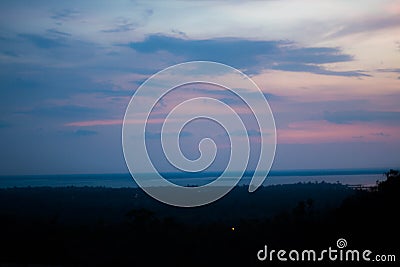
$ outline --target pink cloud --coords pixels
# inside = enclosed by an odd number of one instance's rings
[[[376,123],[339,124],[335,124],[325,121],[304,121],[290,124],[288,128],[282,129],[277,129],[278,143],[318,143],[341,142],[353,142],[358,139],[363,141],[370,142],[395,141],[400,139],[400,126],[389,126]]]
[[[111,125],[115,125],[122,124],[122,120],[120,119],[116,119],[114,120],[95,120],[85,121],[73,122],[65,124],[65,126],[77,126],[81,127],[94,126],[100,126]]]

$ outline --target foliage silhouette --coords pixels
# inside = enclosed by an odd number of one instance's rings
[[[194,266],[246,266],[259,265],[255,253],[265,245],[278,249],[323,248],[334,246],[337,238],[346,238],[352,248],[368,249],[384,253],[398,254],[399,218],[393,214],[398,211],[399,195],[399,172],[389,170],[386,181],[379,183],[377,191],[355,190],[340,184],[316,183],[304,183],[263,187],[249,196],[246,187],[236,187],[227,196],[213,204],[191,209],[171,207],[153,200],[139,189],[129,188],[116,189],[84,187],[48,188],[22,188],[0,189],[0,231],[2,244],[6,244],[0,252],[0,264],[78,265],[83,266],[151,265]]]

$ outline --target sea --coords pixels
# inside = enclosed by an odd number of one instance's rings
[[[73,174],[51,175],[24,175],[0,176],[0,188],[27,187],[68,187],[72,186],[77,187],[97,187],[120,188],[139,187],[129,172],[124,174]],[[385,173],[388,169],[349,169],[341,170],[336,169],[332,170],[271,170],[263,183],[263,186],[284,184],[307,183],[319,183],[323,182],[330,183],[340,183],[346,185],[374,186],[378,182],[386,179]],[[205,172],[203,173],[189,175],[184,173],[163,173],[162,176],[166,179],[175,184],[183,186],[201,186],[209,183],[218,178],[221,173],[215,172]],[[238,185],[247,185],[251,182],[252,175],[251,171],[242,175]],[[228,176],[233,179],[226,179],[227,183],[237,178],[241,174],[232,173]],[[140,176],[147,179],[154,179],[154,175],[148,174],[141,174]]]

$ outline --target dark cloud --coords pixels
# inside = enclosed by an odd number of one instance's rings
[[[284,96],[280,96],[275,94],[269,93],[263,93],[264,97],[269,101],[280,101],[286,99]]]
[[[391,68],[387,69],[377,69],[377,71],[382,72],[389,72],[396,73],[400,73],[400,68]]]
[[[245,47],[252,48],[254,50],[249,52],[253,53],[256,51],[265,50],[270,51],[275,49],[280,42],[274,41],[250,41],[241,39],[233,38],[205,39],[207,40],[192,40],[170,37],[162,35],[151,35],[141,42],[133,42],[128,45],[137,51],[145,53],[153,53],[157,51],[167,51],[176,54],[182,53],[193,56],[194,55],[203,56],[209,54],[213,56],[218,52],[225,52],[220,55],[224,57],[231,56],[235,57],[241,53]]]
[[[12,51],[5,51],[3,52],[2,53],[2,54],[10,57],[19,57],[19,54]]]
[[[71,36],[71,34],[66,32],[61,31],[54,29],[49,29],[45,32],[52,34],[60,35],[65,36]]]
[[[324,119],[332,123],[341,124],[349,124],[355,122],[371,122],[376,121],[386,123],[400,123],[400,112],[394,112],[396,111],[390,112],[378,111],[356,110],[351,110],[353,111],[324,112]]]
[[[9,91],[6,93],[13,93],[10,89],[14,90],[27,89],[27,90],[36,89],[39,87],[39,83],[33,79],[29,78],[21,77],[11,77],[11,75],[7,77],[5,77],[0,75],[0,82],[2,86],[3,91]],[[1,91],[0,94],[1,96]]]
[[[160,132],[152,132],[146,131],[145,136],[146,139],[154,139],[159,140],[161,139],[161,135]]]
[[[219,39],[197,40],[189,40],[170,37],[159,35],[152,35],[142,42],[130,43],[129,46],[139,52],[144,53],[154,53],[160,51],[165,51],[178,56],[183,56],[188,60],[205,60],[216,61],[238,67],[248,68],[258,63],[256,57],[260,55],[260,51],[264,51],[266,53],[277,53],[279,42],[271,41],[255,42],[238,39]]]
[[[371,133],[370,135],[374,136],[383,137],[389,137],[390,135],[391,134],[387,134],[383,132],[380,132],[376,133]]]
[[[58,134],[64,137],[75,138],[75,137],[86,136],[94,136],[99,134],[99,132],[94,130],[88,129],[78,129],[72,130],[68,129],[65,129],[57,131]]]
[[[11,124],[5,121],[0,121],[0,129],[7,128],[11,127]]]
[[[134,30],[139,26],[139,24],[135,22],[130,21],[129,19],[123,18],[117,18],[114,26],[110,28],[102,30],[102,32],[109,33],[115,33],[126,32]]]
[[[0,51],[9,51],[13,53],[8,56],[18,55],[20,59],[19,61],[0,62],[1,65],[7,65],[7,69],[13,65],[20,64],[19,69],[35,67],[51,66],[52,69],[67,66],[76,66],[79,64],[88,64],[88,59],[97,56],[106,54],[104,48],[94,43],[83,41],[57,29],[50,28],[41,33],[31,33],[21,32],[12,37],[7,38],[4,42],[0,42]],[[98,66],[91,65],[98,68]]]
[[[259,130],[249,129],[246,131],[247,135],[247,136],[252,137],[259,137],[261,136],[261,132]],[[241,134],[243,133],[238,131],[236,132],[231,133],[228,135],[233,136],[244,136]]]
[[[171,31],[172,33],[184,38],[188,38],[187,34],[184,32],[179,30],[173,29]]]
[[[18,36],[22,38],[27,41],[31,42],[34,45],[39,48],[46,49],[57,48],[61,47],[66,46],[65,42],[64,42],[58,38],[50,38],[35,34],[19,34]]]
[[[369,77],[372,75],[367,74],[360,70],[352,71],[332,71],[322,68],[321,66],[309,64],[304,64],[294,63],[290,64],[284,63],[283,64],[279,64],[271,67],[272,69],[296,72],[308,72],[318,74],[326,75],[341,76],[357,77],[364,76]]]
[[[43,117],[50,117],[66,119],[77,118],[81,118],[79,119],[94,117],[103,113],[103,110],[97,108],[93,108],[84,106],[70,105],[62,106],[40,107],[34,108],[27,110],[22,111],[18,111],[17,114],[26,114],[38,116]]]
[[[153,15],[154,11],[154,10],[149,8],[145,10],[144,13],[147,17],[149,17]]]
[[[30,63],[0,63],[0,82],[2,90],[0,90],[0,97],[5,103],[7,99],[16,103],[22,106],[24,99],[31,103],[45,98],[54,99],[64,99],[71,95],[79,93],[96,93],[113,94],[112,85],[104,83],[97,82],[89,77],[98,70],[83,68],[59,68],[55,66],[46,66]],[[129,92],[124,92],[125,95],[129,95]],[[80,58],[86,58],[82,54]],[[70,55],[70,59],[74,56]]]
[[[146,131],[145,136],[146,139],[152,139],[161,140],[161,134],[160,132],[156,132]],[[186,137],[190,137],[194,135],[190,132],[186,131],[182,131],[179,133],[179,137],[181,138]],[[173,134],[166,133],[166,135],[175,135],[175,133]]]
[[[386,69],[377,69],[378,72],[393,73],[400,73],[400,68],[390,68]],[[400,76],[398,77],[396,78],[400,80]]]
[[[241,106],[246,105],[244,101],[240,98],[237,96],[233,94],[232,96],[228,97],[227,97],[220,93],[214,93],[214,91],[208,91],[207,93],[211,94],[214,97],[218,99],[224,103],[231,106]],[[284,99],[286,98],[284,97],[273,94],[267,93],[263,93],[264,97],[269,101],[280,101]],[[254,95],[254,97],[259,97],[258,93],[249,92],[248,94],[247,92],[243,94],[251,95],[250,94]]]
[[[80,14],[78,11],[71,9],[64,9],[56,11],[55,11],[51,17],[53,19],[57,21],[66,21],[74,19]]]
[[[235,105],[240,106],[238,105],[243,105],[243,101],[240,98],[236,97],[226,97],[222,98],[219,98],[217,99],[224,103],[230,106],[234,106]]]
[[[400,16],[396,15],[389,16],[385,15],[384,16],[366,17],[362,19],[358,19],[350,22],[343,25],[341,30],[333,34],[332,37],[338,37],[347,35],[352,34],[364,32],[370,32],[375,30],[379,30],[387,28],[397,27],[400,26]]]
[[[323,47],[301,48],[293,48],[289,46],[285,46],[281,48],[281,53],[284,53],[279,57],[283,60],[289,62],[301,62],[305,64],[309,63],[310,64],[319,64],[350,61],[354,58],[351,56],[346,54],[342,54],[340,48]]]
[[[136,16],[134,16],[135,20],[132,20],[132,18],[119,17],[114,20],[114,24],[112,27],[105,29],[101,30],[101,32],[108,33],[115,33],[128,32],[134,30],[138,27],[143,26],[153,14],[153,10],[151,9],[146,9]]]
[[[351,76],[369,76],[359,71],[338,72],[326,70],[319,64],[350,61],[352,60],[352,56],[341,52],[340,48],[320,47],[306,48],[298,47],[295,43],[287,41],[258,41],[235,38],[221,38],[202,40],[193,40],[170,37],[162,35],[150,35],[144,41],[138,42],[132,42],[126,45],[141,53],[152,53],[163,51],[179,56],[183,56],[188,60],[205,60],[216,61],[244,69],[248,72],[253,73],[258,73],[264,69],[271,69],[291,71],[302,71],[328,75]]]

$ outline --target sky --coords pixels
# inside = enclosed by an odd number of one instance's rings
[[[122,1],[5,1],[0,1],[0,175],[19,174],[123,173],[128,171],[124,160],[121,142],[122,122],[129,100],[143,82],[157,72],[172,65],[195,60],[214,61],[229,65],[248,75],[259,87],[268,101],[275,119],[277,138],[277,149],[272,169],[400,168],[400,5],[399,1],[381,0],[347,1],[343,0],[321,1],[302,0],[240,1]],[[204,137],[220,137],[224,134],[217,124],[206,131],[200,122],[181,135],[189,159],[198,156],[197,143]],[[164,100],[164,106],[169,107],[184,95],[199,91],[211,97],[223,97],[220,89],[199,87],[189,88]],[[223,169],[226,162],[226,156],[220,156],[211,170]],[[161,170],[171,170],[153,150],[153,155]],[[226,155],[226,143],[223,139],[217,146],[222,155]],[[157,139],[157,131],[148,135]]]

